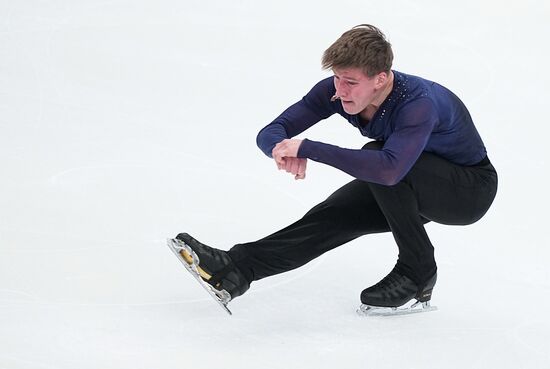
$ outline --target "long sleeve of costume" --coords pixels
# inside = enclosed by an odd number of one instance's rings
[[[321,120],[325,119],[335,113],[334,105],[339,103],[330,102],[331,91],[335,91],[332,85],[332,79],[326,79],[321,81],[312,88],[310,92],[299,101],[288,108],[272,122],[261,130],[257,136],[257,145],[267,156],[272,157],[272,151],[275,145],[285,139],[294,137]]]
[[[308,140],[303,141],[298,153],[298,157],[307,158],[338,168],[354,177],[365,181],[387,185],[393,185],[397,183],[406,175],[418,158],[425,147],[436,122],[437,117],[429,99],[424,98],[411,101],[398,112],[395,121],[395,128],[386,141],[382,150],[347,149],[332,145]]]
[[[318,122],[336,113],[342,116],[364,136],[384,143],[382,150],[349,149],[307,139],[304,139],[298,151],[298,157],[306,158],[332,166],[347,173],[360,180],[386,185],[395,185],[408,173],[423,151],[430,152],[459,165],[473,165],[481,161],[486,155],[485,147],[466,108],[457,96],[443,86],[421,78],[394,71],[395,80],[392,91],[369,122],[364,123],[359,115],[350,115],[344,111],[340,101],[330,101],[335,91],[332,78],[324,79],[312,88],[304,98],[287,109],[271,123],[260,131],[257,138],[258,145],[264,153],[270,157],[274,146],[280,141],[296,136]]]

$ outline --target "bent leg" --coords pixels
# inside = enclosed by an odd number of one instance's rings
[[[490,163],[485,165],[470,167],[459,166],[432,154],[423,153],[403,180],[395,186],[386,186],[370,183],[370,188],[387,220],[399,248],[398,270],[419,284],[425,282],[436,270],[433,247],[424,227],[424,222],[431,220],[443,224],[464,225],[473,223],[483,216],[491,204],[496,193],[497,181],[496,172]]]
[[[401,182],[394,186],[387,186],[370,183],[370,187],[388,223],[399,249],[399,254],[396,269],[400,274],[404,274],[411,279],[419,286],[436,272],[436,264],[434,256],[434,249],[424,227],[425,220],[420,214],[417,199],[408,183]]]
[[[410,186],[418,200],[420,214],[427,219],[443,224],[452,225],[467,225],[476,222],[487,212],[495,197],[498,184],[497,174],[494,168],[489,162],[475,166],[463,166],[457,165],[430,153],[423,153],[403,181]]]

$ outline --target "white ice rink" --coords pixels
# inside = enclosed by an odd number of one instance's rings
[[[0,0],[0,369],[363,368],[501,368],[550,368],[549,132],[550,5],[548,1],[364,1],[178,1]],[[357,317],[360,290],[380,280],[393,267],[398,251],[390,234],[363,237],[333,251],[298,270],[254,283],[248,293],[230,304],[234,316],[228,317],[200,288],[165,245],[165,239],[185,230],[204,242],[227,250],[236,243],[256,240],[290,223],[351,178],[335,169],[310,161],[306,181],[297,181],[277,168],[255,145],[256,132],[328,74],[320,68],[321,53],[344,31],[361,22],[380,26],[394,46],[395,69],[435,80],[454,90],[468,106],[499,174],[499,191],[493,207],[481,221],[469,227],[426,226],[436,248],[439,276],[432,303],[440,308],[436,312],[388,318]],[[367,141],[342,118],[335,116],[301,136],[356,149]]]

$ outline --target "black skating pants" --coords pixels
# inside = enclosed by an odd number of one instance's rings
[[[468,167],[456,165],[430,153],[423,153],[403,180],[392,187],[358,180],[354,180],[339,189],[304,215],[300,220],[258,241],[236,245],[228,252],[236,265],[250,282],[297,268],[330,250],[363,235],[385,232],[392,232],[399,250],[396,269],[419,284],[424,283],[436,270],[433,246],[423,225],[430,221],[451,225],[466,225],[476,222],[485,214],[493,201],[497,190],[497,173],[488,159],[477,165]],[[371,142],[363,149],[381,149],[381,143]]]

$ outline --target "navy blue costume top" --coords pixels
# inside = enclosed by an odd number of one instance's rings
[[[298,157],[306,158],[333,166],[361,180],[386,185],[395,185],[406,175],[423,151],[435,154],[455,164],[467,166],[476,164],[486,158],[486,149],[474,125],[468,110],[458,97],[444,87],[434,82],[415,76],[394,71],[394,82],[392,90],[368,123],[357,114],[353,116],[345,112],[340,101],[330,101],[336,90],[331,76],[318,83],[298,102],[289,107],[271,123],[262,129],[257,136],[257,144],[266,155],[270,156],[275,145],[284,139],[294,137],[321,120],[338,113],[359,130],[362,135],[384,143],[382,150],[367,150],[342,148],[334,145],[303,139],[298,152]]]

